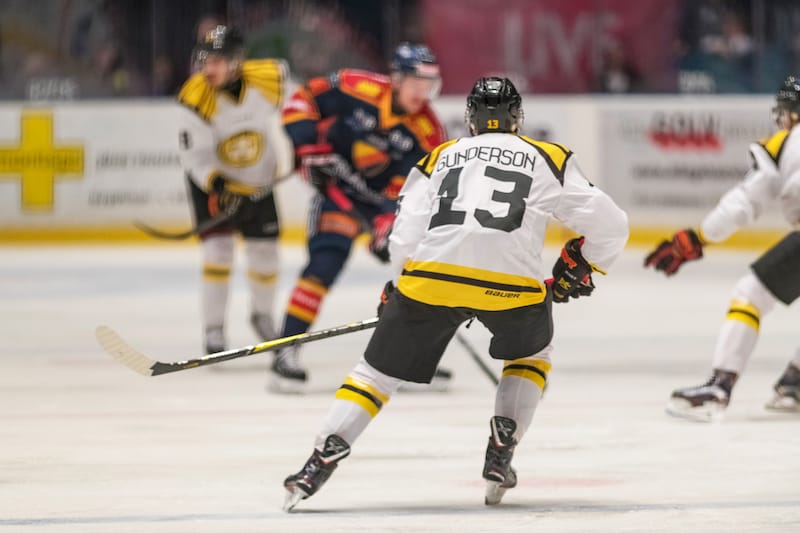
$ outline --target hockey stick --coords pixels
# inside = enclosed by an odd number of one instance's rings
[[[483,373],[494,385],[498,385],[499,380],[492,370],[483,360],[478,352],[464,335],[459,331],[455,333],[455,338],[467,352]]]
[[[309,332],[267,341],[254,345],[210,354],[199,358],[195,358],[174,362],[162,362],[151,359],[126,343],[114,330],[106,326],[98,326],[96,330],[96,338],[103,349],[116,360],[134,371],[145,376],[153,376],[190,369],[257,354],[295,345],[303,344],[323,339],[346,334],[375,327],[378,321],[377,317],[313,332]]]
[[[204,233],[220,226],[229,221],[235,216],[236,212],[221,214],[185,231],[176,233],[167,232],[148,225],[135,219],[132,223],[136,228],[153,237],[168,240],[184,240],[190,237]],[[255,202],[262,199],[272,192],[275,186],[284,181],[293,175],[291,173],[277,178],[269,185],[259,189],[247,197],[249,200]]]

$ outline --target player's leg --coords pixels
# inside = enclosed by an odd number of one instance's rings
[[[717,340],[712,367],[712,374],[708,381],[698,386],[687,387],[675,390],[667,406],[667,412],[673,415],[700,421],[710,421],[719,420],[727,407],[734,387],[756,345],[761,321],[774,307],[777,301],[789,304],[800,295],[800,233],[794,232],[764,253],[752,266],[752,271],[739,280],[735,287],[731,303]]]
[[[290,295],[284,320],[281,337],[289,336],[306,332],[316,319],[325,296],[343,269],[350,252],[353,240],[359,233],[358,223],[338,210],[332,202],[317,196],[314,201],[309,218],[308,261]],[[270,389],[277,392],[301,392],[307,380],[307,373],[300,363],[298,347],[290,347],[278,351],[273,359]]]
[[[248,269],[247,274],[251,298],[251,310],[250,323],[261,340],[270,340],[278,337],[273,316],[274,298],[279,265],[278,239],[279,231],[279,223],[273,195],[270,194],[255,203],[249,211],[252,215],[239,223],[239,228],[244,238]]]
[[[528,430],[545,386],[548,374],[551,368],[550,355],[553,347],[549,344],[554,333],[549,299],[545,303],[507,311],[495,312],[478,312],[478,318],[493,334],[489,353],[493,358],[505,360],[500,382],[497,387],[495,402],[495,413],[490,422],[490,435],[486,450],[483,477],[487,482],[485,501],[487,505],[498,504],[507,490],[517,485],[517,475],[511,464],[515,447]]]
[[[226,350],[224,326],[228,299],[230,279],[234,255],[234,246],[233,229],[226,225],[206,234],[200,234],[202,259],[201,313],[204,331],[206,353],[212,353]],[[208,195],[188,179],[195,222],[198,226],[211,218],[208,208]]]
[[[447,344],[466,315],[461,311],[429,306],[395,293],[387,304],[362,358],[338,390],[316,439],[313,453],[300,471],[286,478],[284,483],[287,493],[284,509],[291,510],[298,501],[314,494],[328,479],[340,460],[347,456],[352,445],[404,381],[430,382]]]

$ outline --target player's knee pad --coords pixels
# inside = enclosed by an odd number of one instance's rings
[[[332,285],[342,270],[350,252],[349,242],[346,247],[338,245],[334,242],[328,242],[325,246],[319,245],[313,248],[310,247],[310,255],[309,262],[302,274],[302,278],[314,278],[327,288]]]
[[[504,361],[502,373],[502,378],[513,376],[532,381],[539,389],[544,390],[547,380],[548,375],[551,369],[550,354],[552,351],[552,345],[549,345],[532,356],[517,359]]]
[[[760,319],[774,308],[776,299],[753,273],[748,273],[737,282],[732,293],[732,299],[726,316],[727,320],[737,320],[746,323],[758,331],[760,324]]]
[[[248,264],[249,278],[254,281],[265,283],[274,283],[279,265],[277,239],[245,239],[245,251]]]
[[[337,399],[351,401],[359,405],[373,417],[377,414],[403,381],[382,373],[370,365],[362,358],[335,394]]]
[[[206,281],[226,281],[229,279],[233,262],[234,252],[234,239],[232,234],[216,234],[202,240],[201,246],[203,258],[203,276]]]

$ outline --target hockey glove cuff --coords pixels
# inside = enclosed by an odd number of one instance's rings
[[[388,281],[385,285],[382,291],[380,298],[380,302],[377,308],[377,315],[379,318],[382,314],[384,308],[392,295],[396,290],[396,289],[392,281]]]
[[[567,303],[570,298],[578,298],[582,296],[590,296],[595,287],[590,274],[595,270],[582,255],[581,248],[584,238],[580,237],[571,240],[566,243],[552,270],[553,278],[551,287],[554,303]]]

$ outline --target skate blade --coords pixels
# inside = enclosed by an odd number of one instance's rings
[[[501,483],[497,482],[489,481],[487,483],[485,498],[485,505],[496,505],[500,503],[507,489],[503,487]]]
[[[697,422],[712,423],[721,421],[724,417],[725,408],[715,404],[705,405],[693,407],[687,400],[672,398],[668,403],[665,410],[671,416]]]
[[[800,403],[794,397],[777,394],[769,401],[765,404],[765,408],[771,411],[792,413],[795,412],[800,412]]]
[[[306,381],[285,378],[277,375],[272,375],[267,385],[267,390],[272,393],[283,394],[293,394],[300,395],[305,393],[306,389]]]
[[[299,501],[308,497],[308,494],[295,486],[294,490],[287,489],[287,491],[282,509],[287,513],[292,511]]]

